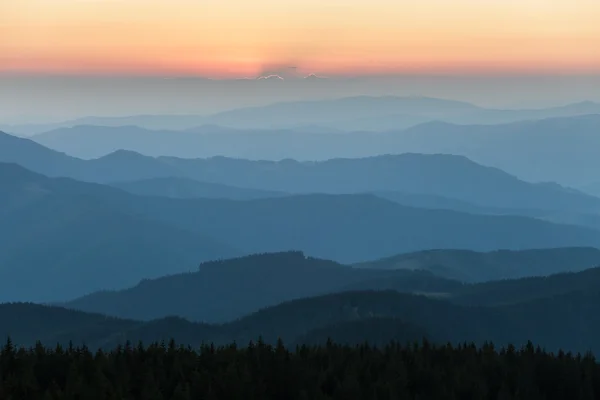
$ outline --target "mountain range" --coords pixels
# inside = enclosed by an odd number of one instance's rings
[[[156,277],[170,273],[194,270],[200,261],[242,254],[227,245],[200,234],[146,218],[128,209],[111,205],[106,199],[113,198],[116,203],[123,197],[120,190],[93,184],[79,184],[73,180],[60,178],[52,179],[33,173],[13,164],[0,164],[0,240],[2,247],[0,254],[0,300],[46,301],[64,299],[109,287],[129,287],[143,278]]]
[[[0,133],[0,161],[17,163],[33,171],[50,176],[62,176],[91,182],[110,183],[172,177],[193,179],[201,182],[274,192],[301,193],[336,193],[395,192],[446,197],[480,206],[513,209],[559,210],[573,212],[594,213],[600,210],[600,200],[584,193],[550,184],[533,184],[522,181],[500,170],[479,165],[463,157],[439,154],[430,155],[414,154],[389,155],[357,159],[336,159],[320,162],[300,162],[292,160],[272,161],[255,161],[217,157],[206,159],[183,159],[171,157],[152,158],[128,151],[118,151],[101,158],[87,161],[48,149],[30,140]]]
[[[508,303],[512,292],[513,303],[566,293],[586,287],[590,291],[600,280],[600,268],[579,272],[587,268],[600,267],[600,251],[596,249],[565,248],[514,252],[508,256],[502,253],[471,253],[471,260],[464,261],[466,257],[461,252],[450,250],[437,251],[439,263],[434,264],[441,273],[457,276],[468,268],[477,276],[500,276],[513,279],[499,282],[493,281],[486,284],[469,284],[448,278],[426,269],[431,259],[426,252],[422,252],[399,256],[412,261],[411,269],[402,268],[392,269],[354,268],[330,261],[308,257],[299,252],[288,252],[256,255],[202,264],[196,272],[177,274],[141,282],[135,286],[121,291],[101,291],[64,303],[67,307],[85,311],[105,314],[128,319],[149,320],[175,315],[195,321],[221,323],[233,320],[260,309],[295,299],[345,291],[386,290],[424,294],[433,297],[449,298],[461,304]],[[557,272],[575,271],[580,273],[556,275],[550,278],[514,279],[521,276],[548,275]],[[487,264],[476,264],[475,258],[488,260]],[[505,265],[501,262],[508,258],[513,265]],[[389,260],[373,263],[377,267]],[[562,277],[566,283],[560,287]],[[505,300],[498,300],[501,295],[505,296]],[[219,297],[219,302],[210,301]]]
[[[461,125],[438,121],[431,121],[404,129],[399,126],[376,132],[361,131],[359,125],[343,133],[331,133],[324,129],[301,130],[285,129],[232,129],[212,125],[185,131],[148,130],[133,126],[108,127],[102,126],[78,126],[56,130],[33,136],[32,139],[47,147],[86,159],[101,157],[117,150],[129,150],[152,156],[167,156],[190,158],[221,156],[259,160],[279,160],[291,158],[303,161],[327,160],[334,158],[360,158],[392,153],[414,153],[463,155],[478,163],[499,168],[527,181],[536,182],[555,181],[571,186],[578,187],[597,182],[598,178],[594,171],[600,167],[593,149],[600,145],[597,133],[600,128],[600,113],[593,114],[522,121],[492,125]]]
[[[145,322],[121,319],[59,308],[27,304],[0,304],[0,318],[7,323],[1,327],[3,335],[10,335],[17,344],[30,345],[37,339],[52,346],[59,342],[66,345],[71,341],[75,344],[85,343],[92,348],[111,348],[129,341],[133,343],[175,340],[195,347],[203,343],[227,344],[232,342],[245,343],[261,338],[267,343],[274,343],[280,338],[290,346],[316,342],[324,344],[328,337],[335,340],[337,336],[348,343],[355,344],[366,342],[385,344],[396,339],[404,343],[421,340],[424,336],[436,344],[473,342],[480,345],[486,342],[492,342],[499,347],[512,344],[518,347],[531,340],[550,351],[561,349],[580,352],[597,351],[600,345],[598,341],[600,297],[597,292],[573,292],[510,305],[489,307],[460,305],[443,300],[392,291],[351,291],[291,301],[258,311],[238,320],[218,325],[212,325],[189,322],[181,318],[171,317]],[[376,329],[364,329],[371,324]]]
[[[183,177],[160,177],[134,181],[116,182],[110,185],[136,195],[166,197],[178,199],[211,198],[219,198],[237,200],[250,200],[263,198],[287,196],[287,194],[283,192],[241,188],[215,183],[207,183]]]
[[[365,261],[400,253],[435,248],[450,248],[479,250],[541,248],[568,246],[600,246],[600,231],[577,226],[555,224],[532,218],[506,215],[495,216],[408,207],[368,194],[329,195],[325,194],[307,194],[242,201],[226,199],[175,199],[164,197],[132,195],[113,187],[63,178],[49,178],[13,164],[0,164],[0,185],[5,189],[0,196],[0,238],[2,242],[0,291],[3,300],[28,300],[45,301],[67,299],[102,289],[115,289],[130,286],[142,279],[191,270],[202,261],[245,254],[300,249],[310,255],[346,263]]]
[[[593,248],[556,248],[541,250],[537,249],[516,251],[506,250],[496,250],[489,252],[476,252],[464,250],[429,250],[398,255],[369,262],[353,265],[357,268],[405,270],[411,271],[418,270],[428,271],[436,276],[471,283],[512,279],[534,276],[543,276],[565,272],[575,272],[585,269],[600,266],[600,250]]]
[[[322,100],[281,102],[268,105],[242,108],[205,115],[141,115],[125,117],[87,117],[56,123],[1,126],[0,129],[19,135],[32,135],[55,129],[84,125],[118,126],[135,125],[141,128],[179,130],[194,128],[203,125],[220,125],[231,128],[254,129],[294,129],[307,125],[320,126],[324,129],[379,131],[394,129],[403,129],[425,122],[436,120],[461,124],[495,124],[555,117],[564,117],[600,113],[600,104],[588,101],[570,104],[563,106],[539,109],[490,109],[459,101],[419,96],[400,97],[394,96],[355,96],[336,99]]]
[[[0,397],[130,397],[176,399],[228,397],[223,393],[252,393],[255,398],[282,398],[281,393],[296,392],[297,398],[348,397],[396,398],[398,393],[435,393],[439,397],[522,398],[593,398],[600,378],[591,352],[600,352],[600,165],[600,104],[591,101],[544,109],[511,110],[491,109],[460,101],[424,97],[362,96],[313,101],[291,101],[194,116],[194,107],[200,107],[194,78],[177,81],[192,102],[182,115],[140,115],[125,117],[89,117],[56,123],[8,126],[0,135],[0,336],[8,338],[0,350]],[[289,80],[266,70],[259,78],[221,83],[205,80],[222,88],[247,85],[256,99],[237,99],[237,104],[260,104],[261,93],[289,89],[305,82],[303,98],[311,91],[336,82],[313,75]],[[217,92],[211,110],[224,108]]]

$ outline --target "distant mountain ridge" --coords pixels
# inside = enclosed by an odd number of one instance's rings
[[[11,133],[28,136],[57,129],[83,125],[117,126],[132,125],[150,129],[184,130],[207,124],[213,124],[236,128],[285,129],[300,125],[319,125],[324,127],[345,130],[352,130],[359,126],[366,131],[380,131],[388,129],[401,129],[432,120],[443,120],[447,122],[462,124],[495,124],[555,117],[564,117],[600,113],[600,104],[588,100],[563,106],[535,109],[487,109],[465,102],[453,100],[419,96],[355,96],[326,100],[280,102],[262,106],[240,108],[208,115],[139,115],[123,117],[86,117],[60,123],[1,126],[1,129]]]
[[[414,253],[402,254],[370,262],[354,265],[358,268],[417,270],[426,270],[438,276],[465,282],[477,282],[507,279],[516,279],[529,276],[544,276],[557,273],[575,271],[600,266],[600,249],[594,248],[553,248],[555,249],[514,251],[508,250],[497,250],[489,252],[476,252],[464,250],[428,250]]]
[[[524,182],[500,170],[479,165],[464,157],[439,154],[428,155],[416,154],[388,155],[358,159],[336,159],[320,162],[298,162],[293,160],[271,161],[255,161],[217,157],[206,159],[182,159],[171,157],[151,158],[134,152],[120,150],[98,159],[86,161],[53,151],[29,140],[0,133],[0,161],[17,163],[34,171],[51,176],[65,176],[84,181],[108,183],[170,177],[184,177],[204,182],[257,190],[293,193],[332,193],[399,192],[410,194],[422,194],[446,197],[480,206],[519,209],[563,210],[585,212],[597,212],[600,208],[600,199],[578,192],[547,184],[537,185]]]
[[[50,179],[26,170],[16,164],[0,164],[0,275],[0,301],[15,300],[45,301],[66,299],[104,288],[128,287],[141,279],[194,269],[199,261],[239,255],[237,250],[210,237],[146,218],[132,210],[119,206],[126,202],[129,196],[119,190],[97,184],[82,184],[67,178]]]
[[[308,194],[242,201],[223,199],[175,199],[132,195],[116,188],[64,178],[49,178],[26,170],[16,165],[0,164],[0,185],[8,190],[0,191],[0,266],[0,294],[6,300],[59,300],[53,296],[75,297],[95,290],[130,286],[140,279],[189,270],[203,260],[247,254],[301,249],[312,256],[347,263],[354,263],[405,252],[435,248],[452,248],[478,250],[538,248],[600,245],[600,231],[575,226],[554,224],[526,217],[477,215],[443,210],[431,210],[408,207],[367,194],[347,195]],[[63,278],[50,287],[46,282],[57,274]]]
[[[294,193],[354,193],[395,191],[416,194],[438,195],[485,206],[511,208],[552,209],[579,209],[598,210],[599,198],[544,185],[537,185],[524,182],[500,170],[479,165],[464,157],[441,154],[428,155],[407,153],[399,155],[387,155],[357,159],[335,159],[319,162],[297,162],[293,160],[283,160],[278,162],[238,160],[222,158],[187,160],[161,156],[159,160],[202,181],[224,183],[235,186],[242,186],[268,190],[276,190]]]
[[[239,200],[248,200],[273,197],[281,197],[288,194],[281,192],[239,188],[215,183],[209,183],[197,181],[189,178],[179,177],[163,177],[135,181],[121,182],[117,182],[110,185],[137,195],[166,197],[178,199],[211,198],[217,198]]]
[[[474,161],[499,168],[529,181],[553,181],[577,187],[592,181],[597,177],[593,172],[600,166],[593,150],[600,145],[600,138],[597,133],[600,129],[600,110],[598,113],[571,117],[560,117],[516,122],[508,124],[492,125],[456,125],[438,122],[425,124],[413,127],[401,132],[389,133],[389,140],[380,140],[392,148],[403,146],[405,150],[423,153],[444,153],[464,155]]]
[[[493,125],[487,124],[455,124],[439,120],[414,124],[406,129],[401,123],[391,123],[377,132],[369,132],[358,122],[344,133],[328,132],[326,127],[302,131],[296,127],[316,124],[296,124],[293,128],[263,129],[253,128],[237,129],[215,126],[186,131],[154,131],[128,126],[119,127],[81,126],[49,132],[32,138],[40,143],[59,151],[85,158],[97,158],[119,149],[131,150],[151,156],[170,156],[184,158],[204,158],[218,155],[235,158],[266,160],[296,159],[302,161],[341,158],[361,158],[393,153],[455,154],[465,156],[480,164],[497,167],[530,182],[554,181],[570,186],[579,187],[598,181],[593,172],[600,167],[593,150],[600,145],[597,133],[600,128],[600,111],[594,114],[523,120]]]

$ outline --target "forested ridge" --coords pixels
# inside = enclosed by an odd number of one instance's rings
[[[470,344],[436,346],[426,341],[406,345],[394,342],[382,347],[373,347],[366,343],[358,346],[342,346],[329,341],[323,346],[301,346],[289,351],[280,341],[274,347],[259,341],[243,345],[232,344],[225,346],[204,345],[198,349],[177,345],[174,341],[133,346],[128,343],[107,352],[92,352],[88,348],[71,346],[48,348],[38,343],[34,348],[16,348],[9,339],[0,353],[0,398],[20,400],[37,399],[141,399],[145,400],[232,399],[497,399],[557,400],[570,399],[592,400],[600,396],[600,367],[591,354],[549,353],[530,343],[519,349],[512,347],[497,349],[490,343],[480,347]]]

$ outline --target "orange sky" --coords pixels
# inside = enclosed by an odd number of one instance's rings
[[[99,74],[239,76],[252,76],[279,66],[297,66],[302,73],[341,74],[402,73],[521,73],[600,73],[600,0],[278,0],[0,0],[0,73]]]

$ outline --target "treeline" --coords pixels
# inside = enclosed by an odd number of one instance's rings
[[[111,399],[176,400],[197,399],[412,399],[483,399],[498,400],[521,399],[533,400],[594,399],[600,397],[600,367],[591,354],[548,353],[530,343],[519,350],[511,346],[498,350],[490,343],[479,348],[472,344],[435,346],[426,341],[409,345],[394,343],[378,348],[365,344],[358,346],[341,346],[328,341],[324,346],[302,346],[290,351],[280,342],[273,347],[260,341],[244,346],[231,345],[220,347],[205,345],[198,350],[170,343],[131,346],[127,344],[108,352],[92,352],[88,348],[71,346],[48,348],[38,344],[32,348],[16,348],[9,339],[0,353],[0,400]]]

